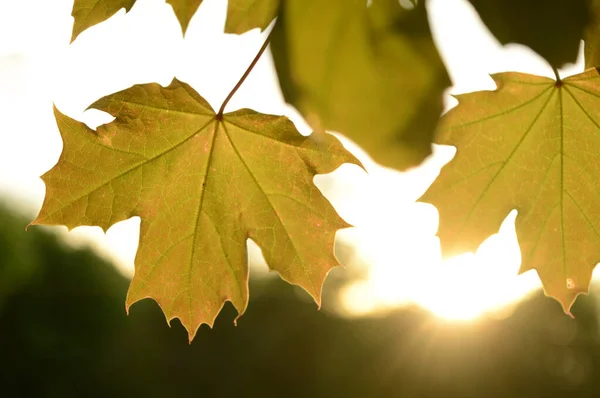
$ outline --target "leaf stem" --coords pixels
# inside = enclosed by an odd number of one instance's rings
[[[556,78],[556,86],[559,87],[562,85],[562,81],[561,79],[557,68],[552,68]]]
[[[257,63],[268,46],[270,42],[271,36],[273,32],[272,28],[265,40],[263,44],[250,64],[242,76],[233,88],[229,93],[223,102],[216,116],[217,120],[221,120],[226,106],[230,100],[244,82]]]

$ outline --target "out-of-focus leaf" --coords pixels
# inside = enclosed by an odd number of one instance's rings
[[[137,85],[99,100],[90,107],[110,113],[117,119],[95,130],[56,111],[56,119],[64,141],[64,150],[56,166],[41,177],[48,188],[44,204],[34,224],[63,224],[71,228],[82,225],[96,225],[106,229],[115,223],[133,216],[141,216],[140,244],[135,262],[135,274],[127,298],[127,307],[140,299],[151,297],[158,301],[168,320],[178,317],[189,332],[191,340],[202,322],[212,325],[225,301],[231,301],[240,315],[245,311],[248,300],[248,276],[246,240],[251,237],[261,248],[268,265],[289,282],[304,287],[319,304],[322,284],[329,270],[339,264],[332,251],[337,229],[348,227],[313,183],[314,174],[329,173],[345,162],[360,164],[333,135],[318,133],[305,137],[299,134],[292,123],[285,117],[260,114],[246,108],[218,117],[203,98],[187,84],[174,80],[168,87],[152,84]]]
[[[258,27],[262,32],[272,21],[276,17],[280,2],[280,0],[228,0],[228,5],[227,18],[225,28],[225,33],[230,33],[241,34]]]
[[[442,118],[436,140],[440,144],[457,146],[456,156],[441,172],[439,177],[421,199],[436,206],[440,214],[439,235],[443,252],[449,254],[475,250],[482,241],[497,231],[502,221],[512,209],[517,209],[516,230],[522,253],[521,273],[535,268],[547,294],[557,299],[568,312],[578,293],[587,292],[593,268],[600,261],[600,191],[597,184],[600,179],[600,75],[595,68],[568,78],[559,83],[549,78],[516,73],[502,73],[493,76],[497,86],[496,91],[482,91],[458,96],[459,104]]]
[[[314,128],[340,132],[352,139],[364,149],[378,162],[386,166],[402,169],[419,164],[431,151],[431,142],[434,129],[443,108],[442,93],[450,82],[431,36],[423,3],[409,11],[400,6],[397,0],[374,0],[369,8],[365,1],[331,0],[287,0],[281,4],[272,40],[272,49],[281,87],[286,100],[297,108]]]
[[[72,11],[72,15],[74,19],[71,41],[72,42],[76,39],[78,35],[88,28],[106,20],[116,13],[119,9],[125,8],[128,12],[132,7],[136,0],[75,0]]]
[[[525,44],[543,57],[554,67],[558,68],[567,63],[576,61],[580,44],[585,29],[591,18],[589,0],[469,0],[479,14],[484,23],[502,44],[513,43]]]
[[[190,21],[196,12],[198,8],[202,2],[202,0],[166,0],[172,7],[180,23],[182,30],[183,34],[185,34]]]
[[[118,11],[124,7],[128,12],[137,0],[75,0],[73,7],[72,14],[74,18],[74,23],[71,42],[75,40],[80,33],[91,27],[108,19]],[[203,0],[166,0],[172,7],[180,23],[183,33],[185,34],[190,21]]]

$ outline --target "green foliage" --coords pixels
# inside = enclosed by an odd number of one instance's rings
[[[159,301],[168,318],[179,317],[192,337],[201,323],[211,324],[227,299],[243,314],[248,302],[245,239],[252,238],[261,246],[269,265],[290,282],[302,285],[319,302],[321,285],[329,269],[338,264],[332,249],[335,232],[347,226],[311,182],[315,174],[330,172],[345,162],[359,164],[326,130],[337,131],[352,139],[380,164],[402,170],[419,164],[431,151],[432,142],[458,146],[457,155],[423,199],[437,205],[441,216],[439,235],[445,252],[472,250],[497,228],[511,209],[518,209],[517,232],[523,251],[522,270],[537,269],[547,292],[569,309],[578,293],[587,292],[592,269],[597,261],[599,220],[596,181],[600,160],[596,157],[599,135],[597,71],[593,70],[559,81],[516,73],[495,75],[498,90],[460,96],[461,104],[438,123],[449,78],[432,39],[424,1],[411,1],[412,7],[405,8],[396,0],[229,0],[225,31],[239,34],[254,28],[265,29],[276,15],[277,21],[256,59],[270,42],[283,95],[317,132],[302,138],[287,119],[244,110],[216,115],[193,88],[176,80],[167,88],[154,84],[139,85],[99,100],[93,106],[118,118],[95,131],[57,112],[57,119],[66,147],[57,166],[44,176],[48,194],[36,223],[108,226],[134,215],[142,217],[141,240],[136,262],[136,275],[128,295],[127,304],[149,296]],[[587,66],[598,66],[599,0],[488,0],[470,0],[482,19],[502,43],[519,42],[535,50],[555,68],[575,59],[581,38],[586,40]],[[73,37],[124,8],[129,11],[136,0],[75,0]],[[201,1],[169,0],[184,32]],[[254,61],[222,106],[222,110],[253,67]]]

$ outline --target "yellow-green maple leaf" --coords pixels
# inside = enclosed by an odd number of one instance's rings
[[[579,293],[587,292],[593,268],[600,260],[600,117],[600,75],[595,68],[558,82],[548,78],[516,73],[500,73],[492,76],[498,86],[496,90],[458,95],[459,104],[442,118],[435,143],[457,146],[456,156],[441,172],[439,177],[420,200],[436,205],[440,214],[439,235],[443,252],[449,254],[475,250],[484,239],[497,231],[502,221],[512,209],[517,209],[516,231],[522,254],[520,273],[535,268],[547,294],[557,299],[567,312]]]
[[[319,303],[322,284],[329,270],[338,264],[333,253],[334,236],[338,229],[348,227],[313,183],[314,174],[331,172],[345,162],[360,164],[334,136],[326,134],[300,135],[288,118],[262,114],[246,109],[240,110],[218,117],[206,101],[187,84],[174,80],[168,87],[152,84],[137,85],[99,100],[91,106],[115,116],[115,120],[94,130],[56,111],[56,118],[64,143],[64,149],[56,166],[41,177],[48,188],[44,204],[34,224],[63,224],[71,228],[82,225],[96,225],[106,229],[115,223],[133,216],[141,216],[140,243],[135,262],[135,274],[127,296],[127,307],[140,299],[151,297],[158,302],[168,319],[179,318],[192,338],[202,322],[212,325],[225,301],[231,301],[241,316],[248,303],[248,275],[246,241],[249,237],[260,246],[268,265],[289,282],[303,287]]]
[[[74,20],[71,42],[75,40],[78,35],[90,27],[102,22],[106,20],[123,8],[128,12],[137,0],[75,0],[74,3],[72,13]],[[203,0],[166,0],[172,7],[180,23],[183,33],[185,34],[190,21]]]

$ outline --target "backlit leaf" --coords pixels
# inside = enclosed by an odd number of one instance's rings
[[[593,269],[600,259],[600,146],[600,75],[595,68],[569,78],[560,83],[548,78],[516,73],[502,73],[493,76],[497,86],[496,91],[483,91],[458,96],[459,104],[442,118],[436,140],[440,144],[457,146],[456,156],[441,172],[439,177],[420,200],[436,205],[440,214],[439,235],[443,252],[450,255],[465,251],[474,251],[483,240],[497,231],[503,220],[512,209],[517,209],[516,230],[522,253],[521,273],[535,268],[547,294],[557,299],[567,312],[579,293],[587,292]]]
[[[128,293],[127,307],[140,299],[151,297],[158,302],[168,319],[179,318],[192,338],[201,323],[212,324],[225,301],[231,301],[241,316],[248,303],[248,275],[246,242],[249,237],[260,246],[268,265],[289,282],[304,287],[319,304],[322,284],[329,270],[339,264],[332,251],[336,230],[350,226],[343,221],[313,183],[313,175],[331,172],[345,162],[360,164],[333,135],[314,133],[307,138],[299,134],[292,123],[285,117],[260,114],[248,109],[239,110],[218,118],[205,100],[187,84],[174,80],[168,87],[152,84],[137,85],[99,100],[90,107],[115,115],[115,120],[94,130],[56,111],[56,118],[64,143],[64,150],[56,166],[42,176],[47,188],[45,201],[38,217],[32,224],[63,224],[71,228],[82,225],[98,225],[105,230],[115,223],[133,216],[141,216],[140,242],[135,262],[135,274]]]
[[[423,2],[413,10],[403,9],[397,0],[374,0],[369,8],[366,1],[330,0],[287,0],[281,4],[271,44],[281,87],[286,100],[297,108],[314,128],[341,132],[356,142],[378,162],[386,166],[402,169],[419,164],[431,151],[431,142],[434,129],[443,108],[442,94],[450,82],[432,39]]]

